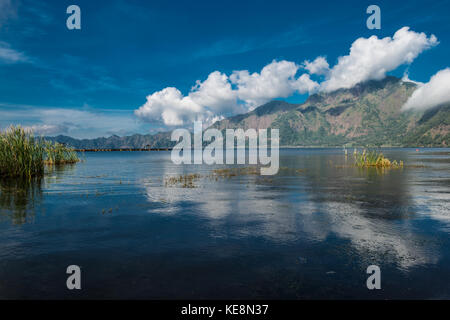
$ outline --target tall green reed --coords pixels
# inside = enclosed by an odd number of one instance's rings
[[[12,126],[0,133],[0,176],[13,177],[21,176],[28,177],[38,175],[42,175],[44,171],[44,161],[45,149],[43,144],[40,140],[35,138],[30,132],[28,132],[19,126],[17,127]]]
[[[79,161],[77,154],[73,149],[69,148],[62,144],[56,142],[54,143],[48,141],[44,141],[46,158],[45,156],[45,164],[54,165],[67,164],[71,164],[75,163]]]
[[[44,172],[44,164],[55,165],[69,163],[75,163],[79,161],[77,154],[74,150],[58,143],[54,143],[43,140],[45,139],[36,138],[33,133],[19,126],[11,126],[7,129],[0,132],[0,177],[25,177],[42,176]]]

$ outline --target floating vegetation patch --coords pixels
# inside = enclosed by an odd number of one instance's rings
[[[217,169],[212,170],[209,174],[201,175],[197,173],[193,174],[188,174],[176,176],[168,177],[164,179],[164,187],[170,187],[197,188],[196,182],[201,179],[208,179],[211,181],[217,181],[220,179],[229,179],[239,177],[250,176],[254,176],[258,181],[268,183],[273,183],[273,177],[261,176],[260,171],[260,167],[254,166],[256,167],[240,167]],[[304,173],[305,169],[301,169],[282,167],[279,171],[288,174],[298,175]]]
[[[212,171],[212,175],[216,177],[227,178],[238,176],[254,175],[259,176],[260,174],[260,169],[257,167],[243,167],[241,168],[232,168],[216,169]]]
[[[279,169],[279,173],[284,174],[293,175],[297,175],[305,173],[307,171],[304,169],[296,168],[284,167],[280,167]]]
[[[361,153],[355,150],[354,154],[355,164],[357,167],[364,168],[372,167],[383,168],[403,168],[403,161],[397,162],[396,160],[392,161],[384,156],[382,152],[374,151],[369,151],[365,150]]]
[[[188,174],[165,178],[164,181],[164,187],[169,187],[196,188],[195,182],[202,178],[206,178],[212,180],[218,181],[220,177],[220,179],[226,179],[234,177],[251,175],[252,176],[260,176],[260,171],[258,167],[244,167],[240,168],[233,168],[215,169],[209,174],[203,176],[197,173],[193,174]]]
[[[256,166],[254,167],[240,167],[217,169],[212,170],[210,173],[202,175],[197,173],[174,176],[164,178],[163,183],[165,187],[197,188],[196,182],[197,182],[201,179],[207,179],[210,181],[219,181],[219,179],[228,179],[247,176],[255,177],[257,182],[267,183],[269,184],[273,183],[273,177],[261,176],[260,171],[260,167]],[[279,171],[287,174],[298,175],[304,173],[305,169],[301,169],[282,167]]]
[[[166,179],[165,179],[164,183],[165,187],[180,187],[180,186],[184,188],[194,188],[196,187],[194,183],[196,181],[201,178],[201,175],[197,174],[185,174],[187,175],[182,175],[174,177],[170,177]]]

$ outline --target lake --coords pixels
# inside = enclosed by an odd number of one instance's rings
[[[406,162],[403,169],[361,169],[352,166],[352,149],[346,159],[342,149],[280,149],[280,172],[274,176],[261,176],[246,167],[236,170],[237,166],[175,165],[170,161],[170,152],[124,152],[86,153],[81,164],[48,170],[44,178],[38,181],[0,181],[0,299],[17,299],[84,298],[91,299],[362,299],[450,298],[450,149],[382,149],[387,157]],[[82,290],[67,290],[66,267],[77,264],[82,269]],[[381,268],[381,290],[367,290],[367,268],[372,264]]]

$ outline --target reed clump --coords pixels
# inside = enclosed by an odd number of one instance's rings
[[[35,137],[33,133],[19,126],[12,126],[7,129],[0,132],[0,177],[27,177],[42,176],[44,173],[44,168],[45,164],[50,164],[54,165],[70,163],[75,163],[79,161],[77,154],[74,150],[58,143],[52,143]]]
[[[44,145],[40,141],[20,127],[12,127],[0,132],[0,176],[13,177],[22,177],[27,176],[29,177],[43,174],[44,168],[44,162],[45,150]]]
[[[44,141],[45,149],[45,158],[44,163],[49,165],[53,165],[72,164],[79,162],[78,154],[71,148],[69,148],[62,144],[56,142],[54,143],[48,141]]]
[[[356,166],[363,168],[371,167],[384,168],[401,168],[404,166],[403,161],[397,162],[396,160],[392,161],[384,156],[382,152],[376,151],[370,151],[364,150],[362,153],[355,150],[354,154],[355,162]]]

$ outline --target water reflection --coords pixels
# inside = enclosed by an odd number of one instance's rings
[[[58,183],[74,170],[75,165],[60,165],[56,166],[46,166],[44,177],[22,178],[4,178],[0,179],[0,217],[1,221],[8,221],[15,225],[19,225],[31,222],[33,222],[37,213],[46,209],[42,207],[42,202],[44,198],[43,189],[50,188],[52,183]]]
[[[156,210],[153,206],[150,212],[166,214],[200,215],[208,221],[211,237],[262,237],[281,243],[304,241],[328,242],[330,237],[347,239],[359,255],[358,260],[370,263],[394,263],[401,269],[407,269],[418,265],[435,264],[439,259],[438,246],[432,236],[415,232],[413,222],[422,211],[414,200],[416,195],[411,190],[410,181],[417,173],[417,169],[384,169],[370,168],[362,169],[347,165],[344,156],[334,154],[326,155],[320,154],[292,155],[287,154],[281,157],[281,165],[286,168],[270,179],[258,176],[237,176],[226,179],[208,179],[212,168],[197,182],[196,188],[167,187],[157,183],[144,183],[148,201],[154,204],[162,202],[168,204]],[[190,172],[200,172],[190,168],[168,164],[162,170],[162,174],[168,176]]]
[[[14,224],[20,225],[34,220],[36,208],[37,208],[42,200],[42,187],[43,179],[39,178],[27,179],[29,178],[15,178],[13,179],[0,179],[0,219],[9,221]]]
[[[406,161],[403,170],[377,170],[352,168],[340,151],[329,150],[283,150],[280,154],[280,173],[272,177],[244,174],[227,177],[211,177],[213,166],[176,166],[170,160],[170,153],[116,153],[90,154],[85,163],[47,171],[44,180],[33,185],[20,186],[11,181],[0,184],[0,207],[2,220],[18,223],[35,220],[33,224],[22,225],[0,224],[1,261],[0,266],[1,297],[62,297],[69,292],[56,279],[67,264],[75,260],[91,270],[98,270],[91,277],[91,290],[85,291],[85,297],[178,298],[224,297],[231,298],[272,298],[311,297],[322,298],[371,297],[373,293],[365,289],[365,268],[372,263],[382,268],[386,285],[380,297],[425,297],[448,296],[448,287],[441,281],[449,275],[450,191],[449,154],[423,154],[401,149],[386,152],[387,157]],[[185,187],[183,183],[164,184],[166,178],[199,173],[200,177]],[[47,212],[32,216],[32,207]],[[111,213],[102,214],[104,208],[115,208]],[[46,279],[36,280],[35,275],[49,275]],[[24,278],[23,270],[30,270],[28,278]],[[413,289],[405,294],[405,287]]]

